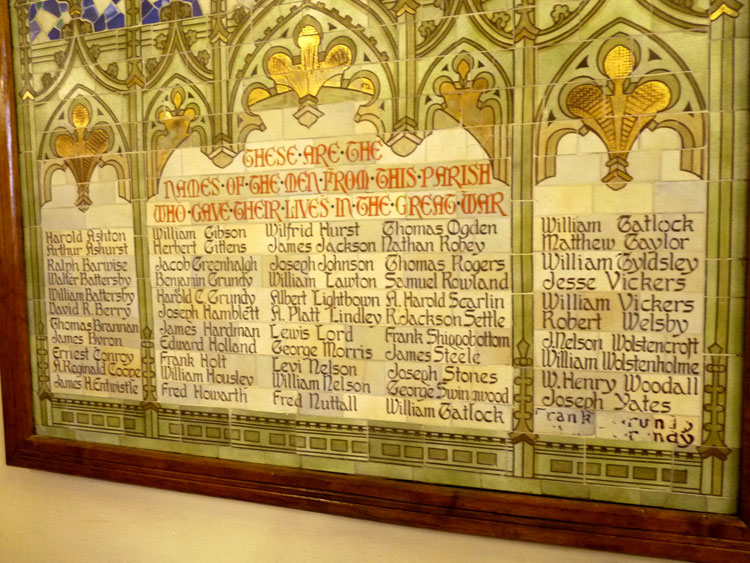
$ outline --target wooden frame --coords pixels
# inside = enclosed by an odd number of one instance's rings
[[[379,521],[481,535],[654,556],[701,561],[750,561],[750,492],[745,484],[750,483],[750,400],[744,406],[741,501],[739,515],[727,516],[457,488],[243,463],[69,441],[36,436],[33,432],[28,334],[23,236],[17,162],[14,94],[8,5],[0,4],[0,49],[2,112],[0,124],[4,138],[0,152],[0,173],[5,187],[0,192],[0,268],[2,283],[0,342],[0,372],[2,376],[7,462],[11,465],[270,504]],[[750,376],[745,376],[745,394],[750,396]]]

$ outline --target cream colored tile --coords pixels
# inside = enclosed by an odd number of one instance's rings
[[[607,186],[601,183],[594,185],[592,191],[593,201],[594,199],[593,211],[597,213],[648,212],[653,211],[653,184],[630,182],[626,186],[619,190],[614,190]]]
[[[703,181],[696,180],[690,181],[661,182],[654,185],[654,212],[673,213],[678,210],[688,212],[704,213],[706,211],[707,191],[707,184]]]
[[[590,213],[594,211],[593,203],[594,186],[587,184],[573,184],[569,185],[551,185],[537,186],[534,191],[535,215],[570,215]]]

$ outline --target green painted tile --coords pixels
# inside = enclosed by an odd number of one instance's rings
[[[726,514],[736,514],[738,509],[737,500],[734,498],[720,498],[710,497],[706,499],[706,511],[713,513]]]
[[[355,462],[355,473],[359,475],[365,475],[395,479],[410,480],[414,480],[414,469],[409,466],[395,465],[385,464],[371,461],[367,463]]]
[[[639,165],[658,153],[685,162],[689,146],[697,147],[691,169],[707,181],[706,346],[720,345],[714,356],[727,361],[726,422],[723,437],[729,447],[738,447],[741,367],[741,354],[745,285],[745,212],[747,204],[747,75],[729,61],[747,59],[748,9],[741,10],[737,20],[723,16],[709,28],[706,16],[681,10],[684,26],[676,26],[656,4],[633,3],[623,20],[623,2],[604,2],[593,16],[566,18],[576,2],[539,0],[534,7],[536,25],[546,30],[538,45],[522,40],[511,49],[505,44],[521,23],[518,2],[499,0],[482,7],[472,16],[447,14],[436,4],[417,8],[417,53],[390,52],[389,34],[405,36],[410,28],[402,22],[392,26],[374,11],[353,13],[351,21],[376,40],[373,46],[359,42],[346,79],[360,72],[376,77],[381,89],[383,140],[390,140],[395,121],[415,105],[414,123],[403,128],[416,136],[413,146],[422,159],[432,127],[455,126],[457,121],[439,108],[447,101],[436,80],[470,80],[484,106],[502,116],[502,129],[491,140],[507,137],[506,151],[498,156],[512,216],[513,351],[516,361],[533,359],[533,278],[534,203],[545,186],[560,185],[561,178],[550,177],[537,193],[535,183],[552,170],[583,159],[602,169],[594,184],[581,182],[581,192],[593,193],[606,169],[605,143],[592,128],[580,135],[582,121],[562,107],[574,81],[584,81],[609,92],[613,86],[604,74],[603,57],[619,43],[636,56],[627,89],[645,80],[662,80],[671,90],[670,106],[658,118],[684,122],[691,133],[673,134],[674,129],[644,130],[636,141],[627,162],[635,183],[658,183],[665,168]],[[737,455],[710,470],[720,473],[724,497],[689,496],[679,492],[708,486],[709,463],[702,474],[689,455],[650,443],[565,436],[535,436],[532,444],[499,445],[486,439],[506,438],[508,433],[393,424],[408,435],[372,435],[379,423],[348,419],[344,422],[360,429],[330,429],[340,418],[282,416],[262,428],[233,417],[247,412],[163,404],[161,412],[128,418],[130,435],[147,429],[150,438],[117,434],[122,415],[109,408],[92,412],[68,409],[65,421],[56,406],[57,426],[40,425],[49,405],[34,398],[34,413],[42,434],[259,463],[549,495],[725,511],[735,493]],[[98,121],[115,121],[112,152],[119,152],[134,172],[130,187],[138,252],[138,288],[150,295],[148,244],[142,244],[148,217],[146,166],[153,133],[163,128],[157,117],[177,83],[193,96],[199,112],[193,125],[206,127],[203,136],[193,135],[184,144],[210,152],[217,133],[236,134],[236,101],[254,81],[274,89],[273,80],[264,76],[263,59],[269,48],[286,49],[294,58],[301,54],[293,36],[299,17],[283,21],[297,6],[296,1],[271,6],[233,39],[234,45],[215,47],[209,43],[206,17],[182,21],[181,28],[196,32],[191,53],[207,52],[208,73],[186,62],[187,51],[165,56],[157,45],[170,26],[158,24],[87,37],[88,44],[99,48],[96,66],[74,59],[62,73],[57,67],[64,41],[34,45],[29,62],[37,98],[18,107],[24,207],[29,309],[33,337],[45,335],[38,325],[46,320],[42,219],[40,187],[44,169],[55,157],[52,133],[74,133],[68,114],[68,99],[75,96],[92,107]],[[320,141],[337,137],[324,119],[340,115],[343,93],[328,87],[320,92],[321,121],[307,129],[293,118],[299,101],[291,94],[265,101],[266,108],[286,106],[275,122],[269,111],[260,111],[268,129],[251,133],[249,140],[277,141],[292,133]],[[379,48],[391,62],[401,56],[420,57],[397,63],[425,88],[418,92],[392,81],[376,61]],[[132,62],[142,63],[147,86],[120,91],[102,78],[101,68],[121,80]],[[39,392],[47,376],[36,353],[44,341],[32,338],[33,388]],[[308,10],[322,27],[321,50],[346,32],[342,28],[326,29],[327,20],[317,10]],[[540,133],[571,130],[560,144],[540,145]],[[471,146],[489,127],[483,123],[462,136],[462,147]],[[141,323],[154,328],[154,312],[147,298],[140,308]],[[460,50],[471,64],[463,79],[451,57]],[[264,37],[262,31],[280,19],[282,36]],[[259,75],[251,77],[242,69],[246,55],[255,56],[247,70],[258,67]],[[482,25],[499,31],[497,44],[488,39]],[[185,156],[176,152],[171,165],[190,166]],[[695,0],[693,9],[708,9],[707,0]],[[524,367],[515,367],[514,377],[524,376]],[[560,43],[544,43],[557,32]],[[348,132],[365,130],[351,122]],[[685,185],[670,177],[664,184]],[[456,119],[467,121],[467,108]],[[240,17],[228,29],[237,31]]]
[[[603,486],[591,486],[590,488],[590,494],[589,499],[597,501],[612,502],[628,504],[639,504],[644,500],[640,490],[630,488]]]
[[[301,468],[319,471],[323,471],[352,474],[356,472],[356,462],[344,460],[340,460],[325,458],[319,458],[302,454],[301,459]]]
[[[437,469],[428,467],[429,468],[415,468],[414,473],[414,480],[422,482],[433,483],[456,486],[478,488],[481,484],[481,475],[475,473]]]
[[[589,499],[591,494],[590,486],[576,483],[566,483],[546,480],[542,482],[542,494],[545,495],[570,498],[583,499]]]

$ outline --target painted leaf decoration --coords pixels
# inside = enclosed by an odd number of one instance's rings
[[[649,81],[637,87],[632,94],[627,97],[626,108],[626,113],[632,115],[649,114],[653,114],[663,110],[668,106],[671,99],[671,93],[667,85],[660,81]]]
[[[567,100],[569,109],[572,114],[583,119],[586,126],[597,132],[605,143],[609,146],[616,144],[614,123],[612,119],[613,113],[611,100],[605,96],[599,87],[588,84],[575,87],[569,94]]]
[[[109,138],[106,132],[101,129],[95,129],[90,135],[85,144],[85,155],[100,155],[107,151],[109,147]]]
[[[65,134],[60,136],[56,139],[55,146],[57,155],[63,158],[69,158],[75,156],[75,142],[69,135]]]
[[[352,52],[346,45],[337,45],[330,50],[325,60],[325,66],[328,67],[349,66],[352,61]]]
[[[606,100],[600,88],[587,84],[578,86],[571,91],[568,96],[567,101],[568,106],[572,114],[582,118],[586,118],[603,115],[603,109],[606,104]]]
[[[605,74],[612,79],[620,79],[626,77],[632,73],[635,61],[632,52],[622,45],[618,45],[611,50],[605,57],[604,66]]]
[[[268,64],[268,69],[274,80],[278,82],[282,81],[284,84],[288,84],[288,80],[287,76],[294,70],[291,57],[284,53],[277,53],[270,57]]]

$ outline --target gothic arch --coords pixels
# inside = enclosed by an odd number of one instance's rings
[[[477,140],[492,161],[495,178],[509,184],[510,126],[513,100],[509,77],[500,63],[475,42],[468,39],[462,39],[447,47],[433,62],[424,74],[417,91],[419,98],[426,100],[419,112],[419,125],[425,132],[437,127],[436,117],[447,116],[453,119],[456,125],[462,127]]]
[[[212,148],[211,142],[213,125],[211,119],[212,113],[210,105],[202,92],[196,88],[181,74],[173,74],[155,93],[146,109],[144,127],[146,147],[148,177],[147,196],[151,197],[157,193],[161,174],[169,158],[176,149],[182,146],[191,138],[195,138],[203,153],[210,156]]]
[[[84,212],[93,201],[86,202],[86,193],[94,167],[113,166],[118,178],[118,195],[128,201],[132,200],[132,189],[130,181],[131,165],[126,137],[114,113],[92,89],[82,85],[75,85],[55,108],[45,127],[45,132],[42,136],[38,152],[41,206],[52,200],[51,179],[56,172],[68,169],[73,173],[79,190],[79,208]]]
[[[614,138],[612,132],[605,134],[603,130],[609,127],[603,106],[596,108],[596,103],[608,104],[617,87],[633,112],[613,117],[629,121],[634,129],[630,143],[643,128],[671,127],[679,134],[683,151],[680,168],[699,177],[705,177],[705,159],[704,148],[707,131],[706,118],[702,112],[706,107],[705,98],[687,64],[659,37],[647,34],[647,30],[623,18],[618,18],[591,35],[564,63],[547,88],[536,113],[535,141],[537,154],[536,183],[555,175],[557,147],[561,139],[568,134],[592,132],[601,138],[610,153],[610,172],[602,179],[616,189],[628,182],[627,164],[628,140]],[[619,76],[608,75],[605,67],[608,56],[621,58],[628,71]],[[644,89],[659,89],[664,100],[650,107],[644,96]],[[570,107],[571,95],[591,106],[574,109]],[[638,42],[630,34],[638,34]]]
[[[273,97],[281,105],[299,105],[295,116],[301,124],[310,127],[322,113],[318,106],[318,97],[325,98],[335,88],[338,94],[362,102],[356,120],[372,122],[378,131],[385,131],[396,90],[396,81],[388,61],[394,57],[393,53],[379,50],[373,37],[368,36],[365,29],[351,25],[351,16],[343,16],[339,9],[328,10],[317,4],[296,7],[266,30],[266,35],[286,38],[284,43],[260,43],[260,47],[254,48],[241,44],[229,57],[229,107],[231,111],[243,115],[236,138],[241,144],[253,130],[265,127],[251,107]],[[294,73],[307,73],[311,85],[303,87],[294,83]],[[254,49],[240,63],[241,54],[250,48]],[[262,19],[252,23],[254,27],[263,25]],[[379,101],[381,93],[386,97],[386,101]],[[396,48],[390,39],[388,48]]]

